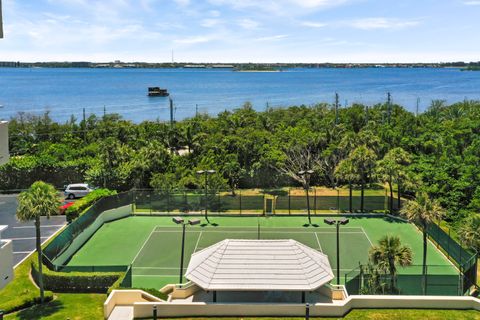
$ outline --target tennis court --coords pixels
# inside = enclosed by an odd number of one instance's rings
[[[312,231],[301,228],[254,228],[220,227],[200,228],[192,227],[186,232],[185,247],[185,272],[191,254],[227,238],[236,239],[294,239],[310,247],[323,252],[331,257],[336,257],[336,232],[334,228],[320,227]],[[182,234],[177,228],[156,226],[132,262],[132,286],[137,287],[161,287],[167,279],[174,283],[179,282],[180,247]],[[344,227],[341,233],[340,239],[341,243],[348,244],[348,248],[344,246],[340,255],[344,257],[340,264],[345,267],[340,270],[345,273],[350,271],[361,262],[366,262],[370,241],[361,227]],[[336,258],[330,263],[336,271]]]
[[[179,282],[182,227],[174,224],[170,217],[157,217],[133,216],[104,224],[73,256],[67,266],[92,266],[131,265],[132,287],[143,288],[161,288],[166,284]],[[287,217],[215,217],[210,218],[212,225],[206,224],[186,227],[184,273],[186,270],[191,254],[224,239],[293,239],[328,255],[330,263],[336,276],[336,227],[323,224],[323,217],[312,216],[313,226],[305,226],[306,218],[297,216]],[[344,276],[368,261],[368,252],[372,244],[376,244],[381,237],[387,234],[399,236],[402,242],[412,249],[414,266],[398,269],[399,274],[421,274],[422,248],[422,234],[413,224],[383,217],[355,217],[350,219],[350,224],[340,227],[340,247],[341,283],[345,280]],[[429,273],[442,275],[446,274],[458,276],[458,271],[453,265],[433,244],[429,242],[427,263],[431,266]],[[186,221],[190,217],[184,217]]]

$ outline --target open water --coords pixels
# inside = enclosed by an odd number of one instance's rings
[[[279,72],[236,72],[226,69],[88,69],[14,68],[0,68],[0,118],[8,119],[19,112],[29,112],[39,114],[49,110],[52,118],[58,121],[65,121],[73,115],[80,120],[82,116],[82,108],[86,109],[86,114],[120,113],[124,118],[138,122],[145,120],[169,120],[169,98],[156,97],[152,98],[147,97],[147,86],[158,86],[168,89],[174,102],[174,118],[178,120],[194,116],[196,112],[215,115],[224,110],[236,109],[249,100],[257,110],[264,110],[268,106],[274,107],[324,102],[333,103],[335,91],[339,93],[342,106],[354,103],[374,104],[385,101],[387,92],[392,94],[393,101],[415,112],[418,104],[420,112],[424,111],[433,100],[440,99],[451,103],[469,99],[480,99],[480,72],[464,72],[454,68],[439,69],[433,68],[403,69],[391,68],[339,69],[290,69]]]

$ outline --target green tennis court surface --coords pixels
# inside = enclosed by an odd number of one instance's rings
[[[181,227],[174,224],[169,217],[143,217],[135,216],[105,224],[70,260],[69,265],[75,266],[84,265],[132,265],[132,287],[159,288],[168,283],[178,283],[181,247]],[[212,217],[211,221],[219,225],[187,226],[184,271],[186,271],[191,254],[224,239],[294,239],[328,255],[332,267],[336,275],[336,227],[323,224],[323,218],[314,217],[312,222],[318,226],[303,227],[306,217],[274,217],[257,219],[256,217]],[[422,241],[421,234],[412,224],[381,218],[352,218],[347,226],[341,226],[340,241],[340,260],[342,279],[344,274],[367,262],[369,248],[385,234],[394,234],[400,236],[401,240],[412,248],[415,265],[420,265],[422,260]],[[429,243],[428,254],[428,264],[437,266],[431,268],[430,273],[458,275],[458,271],[454,267],[433,245]],[[415,266],[399,270],[399,274],[411,274],[421,272],[421,267]],[[260,233],[257,229],[260,224]]]

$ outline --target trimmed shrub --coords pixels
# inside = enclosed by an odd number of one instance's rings
[[[77,293],[106,293],[111,286],[122,276],[122,273],[98,273],[76,272],[54,272],[45,267],[44,266],[43,274],[44,288],[54,292]],[[38,276],[37,265],[32,262],[31,267],[32,278],[38,283]]]
[[[94,203],[100,199],[109,196],[117,194],[117,192],[113,190],[105,189],[96,189],[84,197],[78,200],[71,206],[65,211],[67,221],[70,222],[77,218],[78,216]]]

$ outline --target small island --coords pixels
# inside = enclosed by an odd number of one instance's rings
[[[258,64],[249,64],[245,65],[240,65],[236,66],[233,70],[239,72],[279,72],[283,70],[277,66],[266,65]]]
[[[461,69],[461,71],[480,71],[480,66],[472,65],[474,66],[469,66]]]

